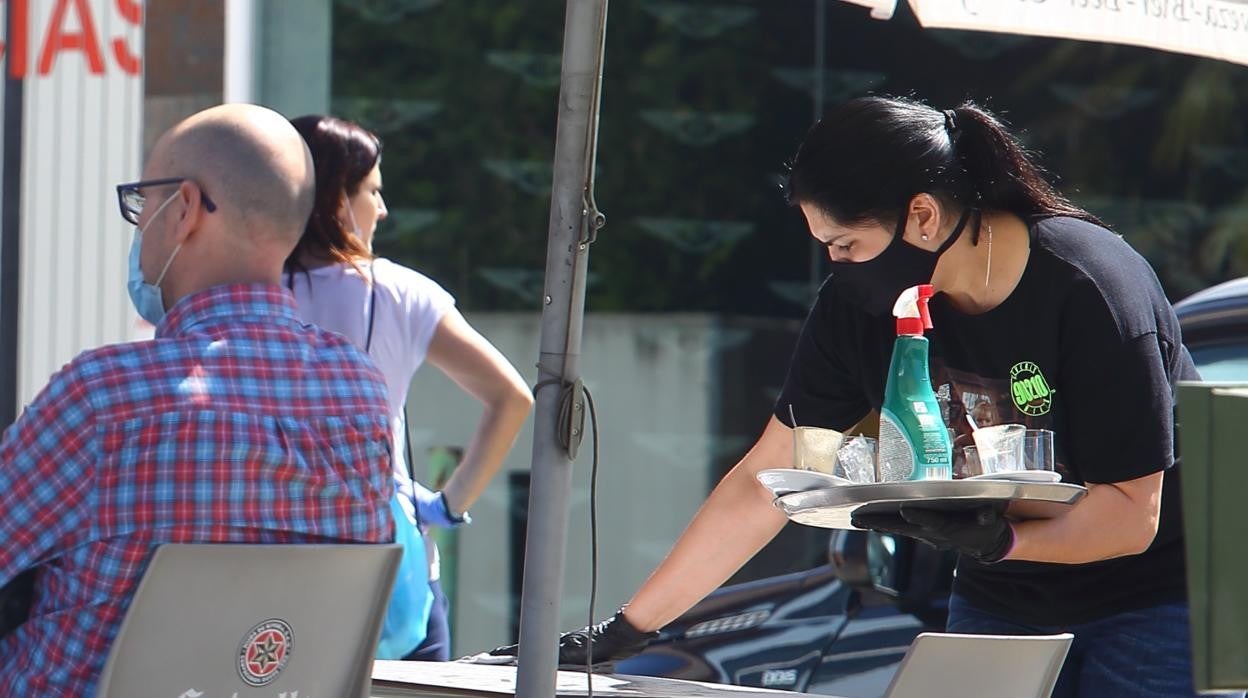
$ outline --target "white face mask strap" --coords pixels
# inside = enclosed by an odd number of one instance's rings
[[[174,259],[182,247],[182,243],[178,243],[165,264],[153,285],[159,288],[164,278]],[[164,209],[170,203],[178,196],[178,192],[176,192],[166,199],[157,209],[144,227],[140,229],[140,235],[144,234],[146,230]]]
[[[159,288],[166,274],[175,258],[182,247],[182,243],[179,243],[174,249],[153,285]]]
[[[347,215],[348,219],[351,219],[351,232],[356,233],[356,237],[363,241],[364,237],[360,231],[359,233],[359,225],[356,221],[356,213],[351,208],[351,197],[347,196],[345,191],[343,192],[342,199],[342,205],[347,211]]]
[[[159,215],[166,207],[170,203],[178,196],[179,192],[175,192],[160,205],[148,220],[147,224],[140,228],[140,235],[144,234],[147,228],[156,220]]]
[[[346,198],[345,205],[351,225],[353,233],[362,240],[362,234],[354,215],[350,200]]]

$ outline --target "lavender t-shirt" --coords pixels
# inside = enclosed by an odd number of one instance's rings
[[[456,312],[454,298],[433,280],[414,270],[382,258],[359,262],[357,269],[347,264],[336,264],[285,274],[284,283],[293,290],[301,316],[305,321],[341,334],[361,348],[368,346],[368,353],[385,376],[394,442],[394,475],[401,502],[413,522],[416,517],[412,500],[414,488],[421,486],[411,480],[405,458],[406,435],[404,425],[403,408],[413,375],[425,360],[430,343],[442,318],[449,312]],[[374,296],[369,284],[370,276],[375,280],[376,289],[371,338],[368,342],[369,308]]]

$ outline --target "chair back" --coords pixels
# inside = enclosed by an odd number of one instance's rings
[[[1050,698],[1073,637],[1070,633],[1044,636],[1022,636],[921,633],[910,646],[886,693],[887,698],[964,698],[968,696],[992,696],[996,698]]]
[[[395,544],[293,545],[204,544],[168,544],[158,547],[134,595],[105,665],[97,695],[102,698],[227,696],[269,698],[280,695],[335,696],[367,698],[373,657],[402,548]]]

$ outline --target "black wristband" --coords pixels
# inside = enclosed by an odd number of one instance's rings
[[[443,507],[447,514],[449,520],[457,524],[465,523],[467,519],[467,511],[464,512],[457,516],[451,509],[443,491],[438,490],[438,495],[441,500]]]

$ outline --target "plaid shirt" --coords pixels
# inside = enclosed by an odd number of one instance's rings
[[[386,387],[380,373],[366,357],[342,337],[299,322],[292,297],[278,285],[218,286],[181,299],[158,326],[154,340],[107,346],[81,354],[57,374],[0,441],[0,585],[32,566],[38,569],[31,619],[0,641],[0,696],[91,696],[133,592],[156,546],[169,542],[273,543],[394,540],[388,501],[393,489]]]

